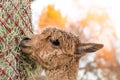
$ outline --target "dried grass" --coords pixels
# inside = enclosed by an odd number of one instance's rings
[[[32,26],[30,21],[29,21],[31,16],[31,12],[29,8],[28,8],[30,4],[28,3],[31,1],[27,0],[0,0],[0,4],[2,4],[2,8],[0,8],[0,38],[3,38],[3,40],[0,40],[0,55],[5,55],[1,57],[0,58],[0,80],[12,80],[10,79],[17,80],[21,80],[20,76],[21,78],[22,76],[22,80],[26,80],[27,78],[28,77],[32,75],[31,71],[33,68],[33,66],[32,65],[27,63],[24,61],[23,60],[23,56],[22,59],[20,59],[21,57],[19,56],[20,52],[19,51],[19,46],[18,48],[20,40],[26,35],[30,34],[32,32],[29,30],[32,30]],[[15,6],[17,6],[17,9],[15,9],[13,5],[12,5],[10,1],[12,1]],[[1,72],[4,70],[5,72],[8,76],[7,76]],[[18,21],[18,25],[19,26],[15,25],[15,21]],[[20,16],[22,16],[25,21],[25,22],[23,21]],[[27,14],[24,13],[24,12],[26,8]],[[22,29],[24,33],[22,35],[21,31]],[[26,21],[27,22],[27,26],[26,27],[25,23]],[[16,59],[15,60],[15,55],[18,58]],[[9,14],[10,14],[11,17],[10,18],[9,16],[8,14]],[[13,22],[12,18],[14,19],[14,21]],[[7,64],[10,63],[12,64]],[[7,14],[7,12],[9,13]],[[9,17],[9,18],[7,18],[7,17]],[[21,73],[21,77],[20,75]]]

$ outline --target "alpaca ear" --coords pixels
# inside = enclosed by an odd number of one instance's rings
[[[77,54],[86,53],[94,52],[102,48],[103,46],[103,44],[90,43],[84,43],[80,44],[76,51]]]

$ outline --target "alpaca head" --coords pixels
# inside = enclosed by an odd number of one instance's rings
[[[42,34],[37,34],[29,36],[31,37],[26,37],[21,41],[20,45],[21,51],[22,49],[22,54],[24,54],[41,65],[42,67],[46,69],[50,69],[54,68],[59,67],[66,64],[70,62],[70,61],[73,57],[75,58],[79,58],[87,53],[94,52],[102,48],[103,46],[102,44],[90,43],[82,43],[80,42],[80,38],[77,36],[71,33],[67,32],[64,31],[56,28],[49,28],[51,27],[47,28],[40,33]]]

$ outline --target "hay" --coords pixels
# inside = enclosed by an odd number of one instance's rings
[[[22,38],[26,35],[30,34],[32,31],[32,25],[30,20],[31,16],[30,5],[30,1],[28,0],[0,0],[0,80],[24,80],[28,79],[28,76],[32,75],[31,70],[30,70],[32,66],[28,64],[22,59],[19,58],[19,53],[20,55],[19,48],[19,43]]]

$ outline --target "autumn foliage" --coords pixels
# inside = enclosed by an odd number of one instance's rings
[[[43,9],[42,13],[39,18],[39,22],[38,23],[40,28],[43,28],[44,26],[53,25],[51,26],[56,26],[62,28],[64,28],[66,23],[66,17],[62,17],[61,13],[59,12],[61,11],[55,10],[55,9],[53,5],[47,5],[49,6],[45,7],[45,9]]]
[[[79,21],[79,25],[83,27],[83,30],[86,26],[90,31],[89,38],[94,39],[92,38],[99,40],[99,42],[100,42],[104,43],[104,47],[105,46],[102,51],[103,52],[100,52],[97,56],[97,58],[102,58],[108,63],[110,64],[108,65],[115,66],[117,63],[117,61],[115,57],[115,48],[114,43],[117,37],[116,38],[116,34],[111,21],[109,18],[109,17],[104,9],[97,9],[99,10],[95,10],[91,12],[92,11],[88,11],[86,16],[83,20]],[[101,13],[98,12],[101,11]]]
[[[86,17],[77,23],[82,27],[82,30],[88,29],[89,33],[87,36],[87,38],[85,34],[83,34],[84,38],[84,39],[89,40],[93,39],[91,40],[93,41],[100,42],[104,44],[104,48],[100,51],[99,51],[94,60],[94,64],[95,63],[97,64],[97,68],[102,70],[102,74],[106,79],[107,77],[107,80],[115,79],[119,80],[120,79],[119,74],[120,76],[120,64],[119,64],[117,59],[116,57],[116,53],[115,42],[117,38],[115,31],[115,29],[113,27],[112,21],[110,19],[107,13],[104,9],[95,9],[94,11],[94,8],[92,12],[92,10],[87,12]],[[98,12],[102,11],[101,12],[101,13]]]

